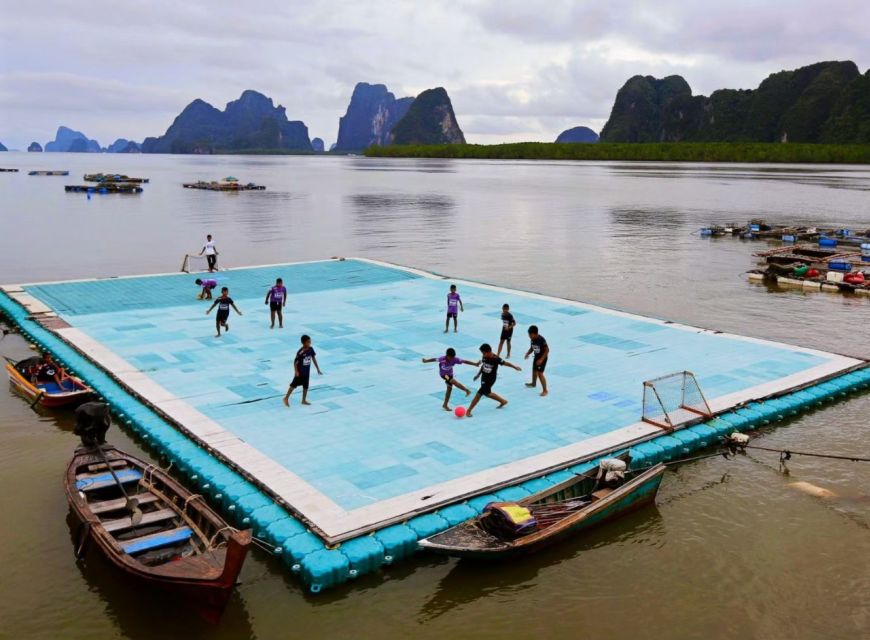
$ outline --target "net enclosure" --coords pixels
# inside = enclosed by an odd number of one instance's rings
[[[705,397],[693,373],[688,371],[680,371],[643,382],[643,408],[642,420],[667,430],[671,430],[681,424],[701,416],[707,418],[712,417],[712,413]]]

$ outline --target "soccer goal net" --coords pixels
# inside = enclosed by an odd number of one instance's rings
[[[208,271],[208,265],[206,256],[193,254],[185,254],[180,271],[188,273],[203,271]]]
[[[642,420],[670,431],[678,425],[701,416],[710,418],[712,413],[704,395],[694,375],[686,370],[643,382],[643,411]]]

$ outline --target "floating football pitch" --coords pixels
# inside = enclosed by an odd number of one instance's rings
[[[692,370],[714,411],[803,385],[855,366],[856,360],[822,352],[684,326],[576,302],[441,277],[419,271],[363,260],[330,261],[233,269],[216,275],[245,316],[231,315],[229,334],[214,338],[214,316],[204,315],[210,303],[196,299],[195,275],[181,274],[120,278],[20,286],[24,296],[58,314],[69,326],[56,332],[193,436],[254,478],[263,489],[286,502],[328,540],[342,540],[425,511],[662,433],[654,426],[641,422],[642,381],[680,370]],[[508,302],[517,320],[512,359],[524,372],[501,368],[495,390],[511,402],[502,410],[484,398],[471,419],[459,419],[441,409],[444,387],[435,365],[423,365],[420,358],[442,355],[451,346],[460,357],[476,360],[481,342],[499,343],[501,305]],[[311,406],[284,407],[281,400],[293,371],[292,361],[302,333],[311,335],[324,376],[312,373]],[[530,378],[530,362],[521,359],[528,346],[526,327],[536,323],[552,348],[547,373],[551,393],[546,399],[523,386]],[[284,328],[271,330],[264,296],[276,277],[282,277],[290,293]],[[458,333],[443,334],[448,284],[456,282],[465,305]],[[473,388],[474,367],[457,367],[457,378]],[[454,389],[453,403],[468,404],[462,394]]]

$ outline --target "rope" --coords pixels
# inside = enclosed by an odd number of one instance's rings
[[[254,536],[252,536],[252,542],[257,546],[263,550],[275,555],[276,551],[279,547],[272,545],[264,540],[261,539]]]
[[[856,462],[870,462],[870,457],[862,456],[854,456],[831,454],[808,452],[797,451],[786,449],[779,449],[746,444],[744,445],[737,445],[738,448],[749,449],[754,449],[772,452],[779,453],[781,460],[788,460],[794,455],[832,459],[844,460]]]
[[[208,545],[210,549],[214,546],[215,542],[220,535],[226,531],[237,531],[234,527],[228,525],[228,526],[222,528],[218,530],[210,540]]]
[[[202,494],[193,494],[187,497],[183,504],[183,512],[187,513],[187,508],[190,502],[197,499],[203,500]]]

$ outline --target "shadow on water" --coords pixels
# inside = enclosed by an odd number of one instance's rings
[[[604,546],[626,544],[653,544],[653,540],[659,538],[663,522],[662,517],[655,505],[650,505],[625,515],[616,522],[595,529],[530,556],[502,561],[447,560],[455,564],[441,580],[435,592],[418,613],[418,622],[425,623],[441,616],[456,608],[499,593],[516,593],[536,588],[538,575],[542,570],[574,559],[581,554]],[[606,576],[590,576],[590,580],[604,580]]]
[[[96,593],[105,607],[105,614],[115,622],[126,638],[149,640],[154,638],[177,637],[189,638],[214,637],[219,626],[220,637],[237,638],[251,638],[256,637],[244,601],[237,592],[233,593],[222,616],[219,612],[198,608],[195,604],[142,584],[125,574],[103,557],[96,545],[91,543],[83,559],[76,562],[76,566],[91,591]],[[66,516],[70,537],[70,554],[74,553],[79,522],[71,510]]]

